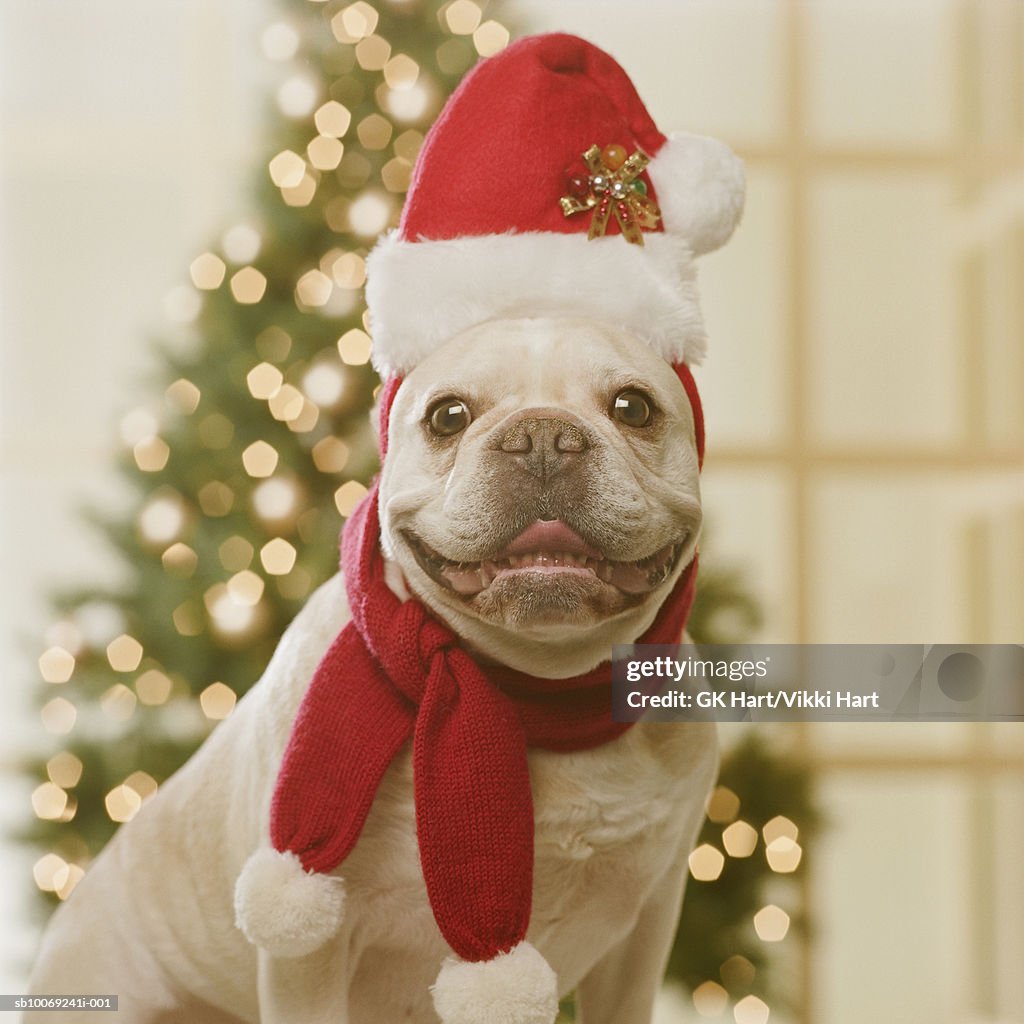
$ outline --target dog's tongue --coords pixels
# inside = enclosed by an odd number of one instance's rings
[[[537,552],[565,552],[580,555],[599,560],[603,558],[603,553],[589,545],[585,540],[564,523],[558,520],[536,521],[528,527],[500,552],[494,558],[499,559],[506,558],[511,555],[522,555]]]

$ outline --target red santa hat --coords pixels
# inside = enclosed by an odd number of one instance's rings
[[[463,330],[491,319],[521,316],[583,315],[624,327],[673,364],[699,364],[706,347],[693,258],[722,246],[733,232],[743,208],[744,176],[741,162],[722,142],[684,132],[666,137],[657,129],[626,73],[611,56],[581,39],[564,33],[523,38],[475,67],[456,90],[428,135],[420,155],[398,229],[381,240],[369,257],[366,294],[374,340],[373,360],[382,377],[403,376],[425,356]]]

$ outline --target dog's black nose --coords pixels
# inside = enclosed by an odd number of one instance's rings
[[[589,446],[585,433],[567,420],[554,416],[526,415],[516,421],[501,437],[499,445],[500,451],[511,455],[523,469],[535,476],[546,479],[575,466],[579,457]]]

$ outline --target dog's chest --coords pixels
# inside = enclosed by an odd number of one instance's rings
[[[646,894],[673,863],[701,811],[714,756],[708,733],[688,737],[685,726],[653,732],[638,728],[602,748],[574,754],[531,753],[530,764],[536,818],[534,896],[529,938],[543,947],[564,986],[573,987],[602,954],[630,930]],[[369,977],[399,961],[424,962],[426,972],[436,969],[436,958],[423,952],[435,948],[438,958],[446,953],[430,911],[416,848],[411,766],[407,755],[396,760],[384,780],[362,838],[343,868],[353,910],[360,908],[351,942]]]

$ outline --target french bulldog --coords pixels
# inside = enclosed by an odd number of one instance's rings
[[[394,399],[380,485],[381,536],[389,587],[402,598],[412,595],[454,630],[481,665],[494,662],[537,676],[565,679],[608,660],[612,646],[642,635],[695,553],[701,522],[694,415],[673,368],[638,337],[594,318],[493,319],[465,330],[428,355],[405,377]],[[308,956],[275,958],[249,944],[235,925],[232,890],[245,861],[266,839],[271,793],[296,711],[319,661],[349,617],[344,583],[338,575],[320,588],[288,629],[264,675],[191,760],[116,835],[51,922],[30,984],[32,993],[117,993],[124,1024],[385,1024],[437,1024],[429,989],[448,950],[431,914],[418,857],[409,753],[400,754],[386,773],[358,843],[345,862],[346,914],[338,936]],[[529,940],[555,969],[561,996],[576,991],[579,1019],[587,1024],[648,1024],[675,931],[691,852],[718,763],[713,725],[653,725],[640,722],[609,743],[574,753],[528,751],[535,810],[534,896]],[[33,1013],[31,1021],[95,1022],[95,1013]]]

